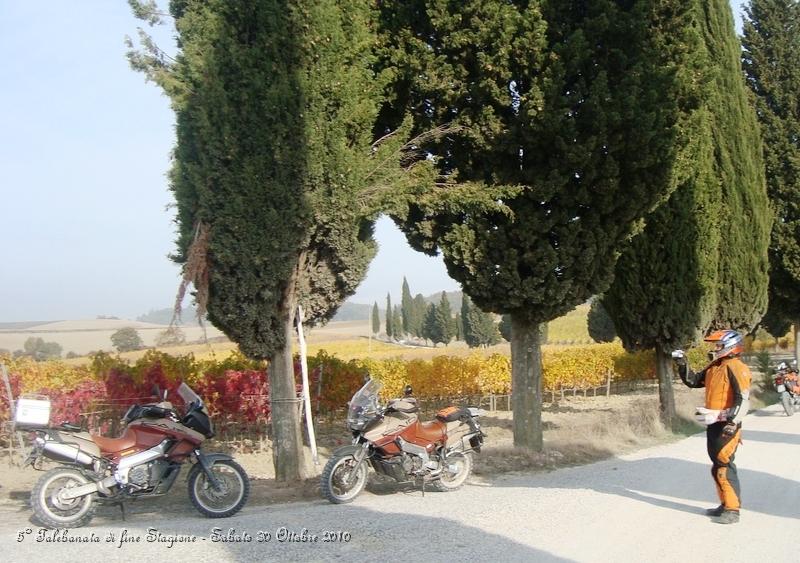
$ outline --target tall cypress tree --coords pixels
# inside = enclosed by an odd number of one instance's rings
[[[470,312],[474,306],[468,295],[463,294],[462,299],[462,304],[460,314],[463,328],[462,333],[463,340],[466,342],[469,347],[474,347],[472,332],[472,328],[470,324],[471,317],[470,316]]]
[[[393,338],[395,333],[394,328],[393,308],[392,307],[390,294],[387,293],[385,326],[386,330],[386,334],[389,339]]]
[[[372,333],[376,335],[380,332],[380,324],[379,309],[376,301],[374,303],[372,310],[372,315],[371,319],[372,319],[371,323]]]
[[[670,349],[693,345],[713,325],[750,329],[762,313],[765,284],[764,270],[766,202],[758,178],[759,138],[747,138],[755,132],[752,109],[747,106],[742,77],[734,64],[735,38],[730,8],[726,2],[696,0],[692,4],[693,33],[687,37],[691,55],[681,70],[685,104],[678,147],[680,154],[670,180],[679,186],[668,202],[649,216],[643,233],[633,239],[617,263],[615,280],[602,302],[613,319],[617,332],[628,350],[655,349],[662,421],[671,426],[675,416]],[[749,295],[734,304],[730,298],[732,287],[744,287],[744,281],[732,282],[730,274],[742,268],[753,268],[741,277],[750,280]],[[732,167],[731,154],[741,154],[741,168]],[[754,234],[746,240],[738,235],[746,228]],[[743,212],[740,201],[749,201],[747,214]]]
[[[734,30],[732,12],[727,0],[703,1],[706,12],[706,39],[708,50],[719,72],[715,76],[712,135],[715,149],[715,175],[720,179],[722,187],[722,210],[718,304],[713,328],[736,328],[748,332],[757,325],[767,308],[769,271],[768,247],[772,220],[767,194],[761,136],[758,122],[742,76],[741,47]]]
[[[488,346],[496,344],[500,341],[501,336],[492,314],[484,312],[474,305],[466,294],[464,294],[462,304],[462,317],[465,330],[465,341],[469,347]]]
[[[515,186],[519,189],[503,199],[509,212],[480,212],[464,207],[435,208],[420,202],[397,218],[413,247],[430,253],[441,251],[449,273],[482,310],[510,314],[512,325],[512,374],[515,446],[542,448],[540,324],[564,314],[609,286],[618,250],[637,228],[642,217],[667,196],[664,178],[672,169],[677,105],[673,63],[682,45],[651,41],[650,28],[654,25],[678,25],[682,2],[660,2],[656,10],[650,1],[551,1],[535,2],[417,0],[381,7],[388,58],[397,66],[393,104],[382,114],[385,120],[413,111],[416,127],[453,119],[465,129],[425,148],[433,156],[444,181],[485,186]]]
[[[403,320],[401,307],[398,305],[394,305],[392,325],[394,336],[397,339],[403,338],[405,334],[403,330]]]
[[[800,91],[800,3],[796,0],[752,0],[745,9],[743,66],[747,77],[747,82],[754,94],[763,138],[768,193],[775,215],[769,251],[770,266],[769,315],[776,332],[780,332],[782,323],[776,320],[781,317],[793,321],[795,332],[795,357],[800,359],[800,272],[800,106],[797,102]]]
[[[404,334],[412,334],[413,332],[414,323],[413,314],[414,314],[413,307],[413,300],[407,280],[404,275],[403,279],[401,300],[402,316],[402,326]]]
[[[413,303],[413,315],[412,317],[414,321],[412,329],[412,334],[419,338],[423,337],[423,328],[425,321],[427,310],[427,304],[422,294],[418,293],[414,298]]]
[[[296,306],[300,302],[310,323],[328,320],[363,279],[376,248],[372,235],[377,209],[370,193],[388,169],[387,151],[373,145],[374,122],[382,99],[383,82],[374,74],[374,12],[371,4],[355,0],[322,0],[310,3],[297,0],[211,1],[197,2],[176,0],[169,3],[178,36],[178,53],[172,62],[145,38],[143,52],[130,51],[131,65],[158,83],[170,97],[176,114],[176,144],[170,182],[177,204],[178,235],[176,261],[184,265],[184,280],[195,284],[200,315],[207,305],[208,318],[252,358],[269,359],[276,479],[291,480],[302,476],[303,455],[292,360],[291,340]],[[131,1],[139,16],[157,22],[154,3]],[[376,148],[384,164],[376,172]]]
[[[447,345],[453,337],[455,332],[452,310],[446,292],[442,291],[439,304],[435,307],[435,332],[432,338],[435,342],[441,342]]]

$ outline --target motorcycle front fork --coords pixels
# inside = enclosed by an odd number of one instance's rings
[[[349,485],[351,480],[357,475],[362,464],[366,462],[369,446],[368,442],[359,443],[358,438],[354,439],[354,445],[360,448],[353,454],[355,463],[344,479],[344,484]]]

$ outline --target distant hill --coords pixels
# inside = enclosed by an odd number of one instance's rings
[[[7,330],[12,331],[19,330],[23,330],[53,322],[56,321],[21,321],[19,322],[0,322],[0,330]]]
[[[168,325],[171,323],[173,316],[173,308],[163,308],[165,309],[152,310],[146,314],[140,316],[136,318],[137,321],[155,324]],[[196,311],[195,307],[191,306],[182,309],[181,319],[179,324],[183,326],[198,326],[196,315]]]
[[[372,305],[356,303],[346,301],[339,309],[331,321],[352,321],[361,320],[365,321],[371,319]]]
[[[445,292],[447,296],[451,311],[454,314],[460,311],[462,305],[463,295],[463,291],[454,291],[452,292]],[[426,303],[432,303],[438,305],[441,300],[441,292],[439,292],[434,294],[424,297]]]

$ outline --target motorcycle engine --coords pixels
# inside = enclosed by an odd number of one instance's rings
[[[157,485],[164,473],[168,467],[168,463],[163,460],[157,460],[152,462],[139,465],[130,469],[128,473],[128,484],[133,486],[138,489],[145,489]]]

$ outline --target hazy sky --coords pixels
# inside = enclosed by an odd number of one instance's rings
[[[179,268],[166,257],[174,248],[174,213],[165,177],[174,140],[173,117],[168,100],[154,85],[129,69],[125,56],[124,36],[135,36],[140,22],[133,17],[125,0],[52,0],[46,3],[21,0],[0,0],[0,75],[3,81],[0,90],[0,241],[0,322],[92,318],[103,314],[132,319],[154,308],[171,307],[179,281]],[[413,294],[459,289],[458,284],[447,276],[442,260],[410,251],[404,238],[388,219],[380,219],[375,232],[381,248],[352,302],[384,304],[387,290],[397,303],[404,274]]]

